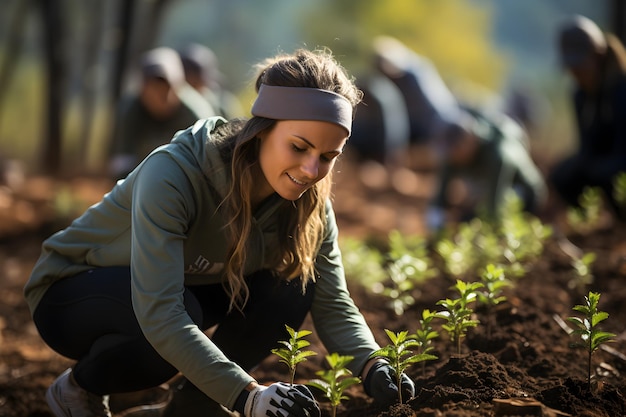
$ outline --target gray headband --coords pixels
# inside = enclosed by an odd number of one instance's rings
[[[346,129],[349,135],[351,131],[353,108],[350,102],[344,97],[336,93],[322,89],[298,87],[273,86],[262,84],[259,89],[258,96],[251,109],[252,115],[277,120],[314,120],[330,122],[338,125]]]

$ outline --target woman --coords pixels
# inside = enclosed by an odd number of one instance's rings
[[[297,329],[310,310],[319,336],[328,351],[353,356],[351,371],[363,377],[366,392],[382,403],[392,403],[398,391],[391,368],[383,362],[369,361],[369,355],[379,347],[347,290],[337,240],[337,228],[330,202],[331,172],[349,137],[354,109],[361,94],[347,74],[328,52],[299,50],[292,55],[280,55],[264,63],[256,81],[257,96],[248,121],[228,123],[222,118],[202,119],[189,129],[177,133],[171,143],[156,149],[107,195],[68,227],[46,240],[40,257],[24,290],[41,336],[54,350],[78,362],[53,383],[46,395],[55,416],[110,416],[106,395],[155,387],[181,372],[196,388],[218,403],[247,417],[272,415],[304,416],[320,414],[311,392],[304,385],[289,386],[279,383],[261,387],[249,373],[285,335],[285,324]],[[405,377],[401,388],[409,399],[414,393],[414,383]],[[203,331],[218,325],[211,338]]]

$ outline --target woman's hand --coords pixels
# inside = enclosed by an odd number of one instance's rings
[[[280,382],[265,386],[258,385],[250,391],[244,407],[244,417],[321,417],[321,412],[317,403],[309,389],[304,385],[298,384],[290,385]]]
[[[389,406],[398,401],[398,389],[396,379],[396,374],[392,367],[385,362],[378,361],[373,363],[367,372],[363,385],[365,391],[369,396],[373,397],[375,401],[385,406]],[[401,378],[401,386],[402,398],[407,400],[415,396],[415,383],[404,373]]]

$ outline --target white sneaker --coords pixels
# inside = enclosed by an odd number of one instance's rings
[[[46,393],[46,400],[53,414],[57,417],[112,417],[108,403],[108,396],[102,396],[88,392],[77,385],[70,377],[71,373],[71,369],[66,369],[52,384],[48,389]]]

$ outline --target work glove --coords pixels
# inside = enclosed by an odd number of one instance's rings
[[[396,373],[390,365],[384,362],[379,361],[374,363],[367,374],[363,384],[365,392],[377,402],[384,406],[390,406],[398,401],[398,389],[396,381]],[[405,401],[415,396],[415,383],[404,373],[401,379],[402,400]]]
[[[310,390],[305,385],[295,384],[291,386],[285,383],[280,382],[265,386],[259,385],[249,392],[243,408],[243,415],[246,417],[320,417],[321,413],[320,409]]]

